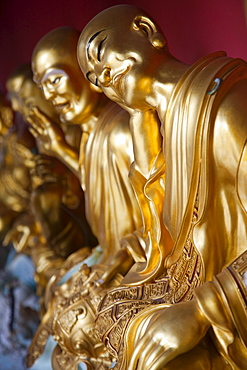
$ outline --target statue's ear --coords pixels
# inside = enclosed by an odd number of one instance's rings
[[[158,49],[163,49],[166,45],[166,40],[164,36],[157,28],[155,24],[151,19],[147,17],[142,15],[137,15],[139,16],[136,16],[132,23],[133,29],[141,31],[145,34],[146,34],[149,40],[154,47]]]

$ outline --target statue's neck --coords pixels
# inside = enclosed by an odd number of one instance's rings
[[[178,83],[182,77],[190,67],[190,66],[186,64],[175,59],[169,59],[157,72],[153,82],[151,98],[146,101],[157,111],[162,124],[164,118],[170,101],[174,91]]]
[[[102,111],[105,107],[109,101],[109,99],[103,94],[98,95],[100,96],[96,106],[94,110],[94,113],[90,116],[88,120],[81,125],[83,133],[84,132],[90,133],[93,129],[98,120],[99,115],[103,112]]]
[[[162,149],[162,136],[160,130],[160,126],[164,124],[163,119],[167,110],[168,105],[174,90],[176,87],[178,82],[187,70],[189,66],[175,59],[169,59],[161,67],[157,69],[153,80],[150,94],[146,98],[147,110],[143,111],[134,110],[131,114],[130,127],[132,135],[135,160],[135,164],[143,175],[147,178],[149,177],[156,159]]]

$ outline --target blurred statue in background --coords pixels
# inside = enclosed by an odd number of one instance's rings
[[[5,140],[4,138],[8,131],[13,125],[14,113],[11,107],[6,103],[4,94],[1,94],[0,97],[0,179],[3,174],[4,177],[5,157]],[[21,213],[21,206],[20,209],[15,209],[18,208],[18,204],[16,208],[12,202],[5,202],[6,189],[1,186],[3,189],[0,195],[0,243],[2,243],[7,233],[10,229],[15,219],[19,214],[19,210]]]
[[[135,159],[130,170],[130,177],[141,206],[143,221],[143,234],[129,236],[123,245],[137,262],[122,281],[122,286],[108,292],[99,305],[97,317],[97,328],[110,353],[118,359],[116,369],[231,369],[240,369],[242,362],[247,360],[246,333],[241,328],[241,319],[246,319],[245,290],[239,311],[240,319],[225,337],[224,330],[215,330],[211,338],[205,335],[208,328],[200,311],[177,308],[176,303],[190,301],[194,295],[195,289],[218,274],[235,259],[246,250],[247,211],[246,196],[246,148],[247,128],[246,124],[247,64],[239,59],[231,59],[221,52],[204,57],[191,67],[171,56],[166,39],[159,27],[142,9],[127,5],[111,7],[98,15],[83,29],[78,46],[78,59],[84,74],[91,83],[129,112]],[[234,299],[227,302],[215,292],[209,301],[200,294],[200,303],[207,311],[208,304],[217,323],[223,327],[225,318],[220,307],[233,311]],[[178,350],[178,343],[183,342],[185,332],[176,327],[176,313],[184,317],[192,316],[201,330],[189,331],[183,348]],[[106,283],[110,276],[121,269],[121,262],[114,261],[104,278]],[[234,340],[236,353],[242,354],[239,363],[230,345]],[[170,318],[173,311],[175,316],[170,326],[166,316]],[[135,347],[138,348],[130,366],[130,361]],[[228,283],[236,290],[236,284],[230,279]],[[218,341],[217,350],[211,340]],[[241,339],[237,340],[236,326]],[[176,341],[169,347],[173,337]],[[176,356],[188,350],[184,355]],[[166,307],[173,304],[166,312]]]
[[[13,111],[11,109],[11,117],[8,116],[6,109],[10,109],[10,107],[2,106],[1,109],[1,138],[0,183],[1,187],[0,198],[3,207],[9,215],[13,214],[16,221],[24,218],[27,210],[30,208],[30,196],[32,188],[32,183],[30,173],[30,169],[32,166],[32,152],[36,147],[35,141],[29,131],[25,122],[21,120],[21,116],[15,116]],[[13,226],[13,222],[1,237],[3,243],[5,236],[8,240],[7,234]]]
[[[5,163],[5,169],[7,180],[16,173],[24,173],[29,185],[25,184],[24,179],[19,180],[19,188],[13,184],[7,187],[8,182],[2,175],[3,189],[12,194],[17,194],[17,199],[12,202],[17,208],[21,203],[19,199],[22,193],[26,194],[26,202],[23,208],[23,215],[14,226],[7,236],[5,242],[12,240],[18,252],[24,251],[30,253],[36,267],[36,279],[39,284],[38,294],[42,295],[49,279],[71,253],[85,246],[85,257],[90,253],[90,247],[96,246],[96,240],[91,231],[85,218],[84,197],[79,181],[73,173],[57,159],[47,155],[41,142],[36,142],[28,129],[28,124],[22,121],[16,129],[6,136],[5,143],[11,163]],[[8,94],[14,109],[21,114],[25,121],[31,109],[35,104],[46,115],[59,122],[57,115],[53,108],[44,98],[32,79],[31,65],[22,65],[14,71],[7,81]],[[12,199],[7,193],[4,198],[8,203]],[[79,150],[76,141],[73,146]],[[76,133],[78,137],[78,130],[75,126]],[[5,154],[5,161],[9,158]]]

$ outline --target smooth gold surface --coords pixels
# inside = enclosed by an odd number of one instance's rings
[[[181,305],[156,313],[156,303],[172,304],[191,300],[195,289],[220,272],[246,249],[246,165],[246,148],[247,128],[246,124],[247,66],[243,60],[229,58],[222,52],[212,54],[203,58],[191,67],[174,58],[169,51],[166,40],[158,25],[143,10],[127,5],[121,5],[104,10],[83,29],[78,45],[78,59],[85,77],[93,84],[130,113],[130,127],[133,141],[135,161],[130,170],[130,176],[141,207],[143,219],[143,234],[136,233],[128,237],[122,245],[130,251],[137,263],[123,280],[123,286],[107,293],[100,305],[97,320],[97,327],[109,351],[118,355],[117,369],[129,369],[134,346],[139,347],[131,365],[133,369],[143,369],[180,368],[193,365],[195,369],[234,368],[235,364],[227,364],[207,339],[202,348],[209,348],[209,356],[204,356],[198,349],[199,356],[196,362],[192,352],[188,352],[186,362],[167,363],[179,354],[177,343],[183,340],[185,331],[176,329],[177,318]],[[210,325],[196,306],[190,311],[185,304],[185,312],[181,314],[182,320],[189,316],[195,324],[187,335],[183,351],[188,351],[199,342],[193,338],[193,329],[202,338]],[[128,332],[129,320],[138,324]],[[220,309],[215,305],[215,315],[221,317]],[[150,298],[150,308],[146,309],[146,297]],[[231,358],[231,348],[226,348],[227,355]],[[166,346],[170,340],[175,351]],[[143,314],[136,314],[133,308],[140,312],[145,307]],[[149,324],[152,330],[144,337]],[[168,354],[162,357],[165,346]]]
[[[231,264],[231,265],[216,276],[213,281],[207,282],[195,290],[195,299],[185,303],[180,303],[167,308],[163,305],[154,309],[155,313],[154,320],[145,323],[145,332],[135,349],[128,369],[149,369],[151,362],[154,369],[171,369],[178,365],[180,357],[180,368],[187,368],[186,365],[191,359],[191,353],[186,355],[180,355],[192,350],[204,336],[206,331],[212,326],[213,330],[210,334],[223,358],[218,364],[220,369],[245,369],[247,360],[246,341],[246,328],[244,324],[246,321],[246,287],[245,276],[247,263],[246,251]],[[130,333],[145,317],[144,311],[137,320],[133,322],[129,329],[129,339]],[[172,360],[178,356],[177,363]],[[141,361],[136,365],[138,357]],[[190,362],[191,369],[195,365]],[[140,326],[139,328],[139,335],[141,335]],[[152,355],[156,353],[155,359]],[[197,352],[200,347],[196,347]]]

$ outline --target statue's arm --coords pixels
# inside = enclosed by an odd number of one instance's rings
[[[150,312],[151,318],[148,326],[145,331],[145,333],[141,339],[136,341],[135,349],[128,369],[131,370],[160,370],[179,355],[190,350],[198,344],[201,338],[203,338],[210,326],[209,322],[202,312],[196,300],[191,300],[193,301],[176,304],[168,308],[161,306],[155,313]]]
[[[245,323],[247,319],[246,301],[247,299],[247,282],[245,278],[247,271],[247,251],[231,264],[231,265],[216,276],[213,281],[207,282],[195,290],[195,296],[193,300],[172,305],[168,308],[162,305],[155,312],[150,311],[149,323],[144,335],[140,339],[136,338],[136,345],[128,370],[158,370],[167,365],[178,356],[189,351],[194,348],[205,335],[208,329],[213,327],[215,339],[218,343],[224,357],[234,368],[239,369],[245,368],[247,361],[247,332]]]
[[[161,123],[159,119],[156,111],[152,109],[149,109],[145,111],[140,111],[136,110],[131,112],[129,124],[130,124],[130,130],[132,135],[134,155],[135,166],[139,169],[140,173],[148,180],[152,171],[154,163],[157,157],[162,149],[162,137],[160,129],[161,127]]]

